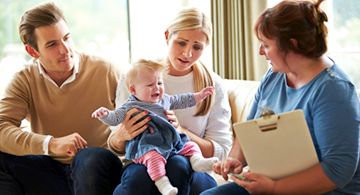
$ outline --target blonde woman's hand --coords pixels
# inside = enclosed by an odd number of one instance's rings
[[[124,121],[120,124],[119,124],[114,134],[111,138],[110,142],[111,146],[120,151],[124,149],[125,147],[125,142],[134,138],[145,130],[147,129],[148,125],[147,123],[151,120],[151,117],[149,116],[143,119],[142,118],[148,114],[148,111],[144,111],[132,117],[131,116],[140,110],[137,108],[133,108],[127,112]]]
[[[167,110],[165,111],[166,117],[172,125],[176,128],[179,133],[184,133],[179,131],[181,131],[180,124],[174,112],[175,111],[169,110]]]

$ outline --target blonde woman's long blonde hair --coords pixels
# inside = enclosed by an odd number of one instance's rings
[[[186,7],[181,10],[170,23],[167,27],[168,34],[169,38],[174,34],[175,34],[179,31],[186,30],[201,29],[207,37],[207,43],[209,43],[212,36],[212,24],[210,19],[202,12],[198,8],[192,7]],[[196,91],[199,91],[205,87],[210,86],[215,86],[213,79],[210,72],[200,60],[199,60],[193,64],[193,68],[195,87]],[[214,94],[198,104],[198,110],[194,116],[202,116],[206,115],[209,111],[214,101]]]

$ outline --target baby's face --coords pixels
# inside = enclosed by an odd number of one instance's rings
[[[158,103],[163,96],[164,92],[164,87],[162,75],[162,72],[155,72],[149,69],[143,69],[143,70],[139,72],[136,79],[135,80],[134,85],[135,89],[135,93],[134,95],[141,101],[149,103]]]

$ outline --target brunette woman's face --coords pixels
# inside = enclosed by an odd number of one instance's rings
[[[207,41],[207,37],[204,32],[200,29],[196,29],[192,30],[185,30],[179,31],[175,34],[174,34],[169,37],[167,32],[165,33],[166,37],[166,41],[169,47],[168,53],[167,57],[170,63],[169,71],[168,75],[178,76],[182,76],[187,74],[192,71],[192,66],[202,55],[204,50],[208,44]]]
[[[284,73],[288,72],[288,67],[283,57],[283,54],[279,49],[276,43],[276,40],[272,39],[269,39],[266,37],[261,33],[259,33],[260,41],[259,53],[260,55],[264,55],[267,58],[265,59],[270,61],[271,68],[273,72],[277,72]]]

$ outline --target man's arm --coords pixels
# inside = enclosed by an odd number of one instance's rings
[[[0,101],[0,150],[3,152],[15,155],[42,154],[44,154],[43,147],[43,142],[47,136],[25,131],[20,128],[21,123],[25,118],[28,113],[29,104],[30,88],[27,84],[26,76],[21,72],[16,74],[15,74],[12,80],[4,91],[3,97]]]

